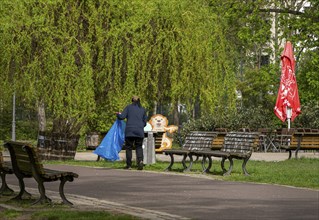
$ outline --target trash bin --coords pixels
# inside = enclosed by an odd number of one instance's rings
[[[95,150],[98,146],[100,142],[99,135],[99,133],[97,132],[89,132],[91,133],[87,133],[85,137],[85,144],[87,149],[90,150]]]
[[[154,138],[153,133],[152,131],[148,131],[146,134],[146,136],[143,141],[143,147],[142,145],[143,151],[143,157],[144,155],[143,163],[146,164],[152,164],[156,163],[155,148]]]

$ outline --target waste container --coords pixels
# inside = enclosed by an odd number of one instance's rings
[[[99,133],[97,132],[89,132],[91,133],[87,133],[85,137],[85,144],[87,149],[90,150],[95,150],[98,146],[100,142]]]
[[[146,164],[152,164],[156,163],[155,149],[155,145],[153,133],[152,131],[147,131],[149,132],[145,132],[145,138],[144,138],[142,147],[143,149],[143,157],[144,155],[143,163]]]

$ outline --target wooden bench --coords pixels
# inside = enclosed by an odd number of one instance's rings
[[[191,151],[196,150],[198,151],[203,150],[211,149],[213,140],[217,135],[217,133],[215,132],[195,131],[191,131],[185,138],[184,144],[183,145],[181,149],[167,149],[162,152],[170,156],[170,162],[169,166],[164,170],[169,171],[170,171],[174,163],[174,155],[178,155],[183,156],[182,160],[182,164],[184,169],[184,171],[190,171],[193,163],[193,159],[191,155],[190,154]],[[188,156],[190,160],[190,161],[188,166],[187,167],[186,160]]]
[[[318,151],[319,149],[319,132],[317,131],[312,131],[298,132],[298,131],[294,133],[293,136],[292,140],[290,144],[287,148],[287,150],[289,153],[289,159],[291,158],[292,150],[295,150],[295,157],[297,160],[298,156],[298,152],[301,150],[309,150]]]
[[[153,134],[154,138],[155,150],[156,152],[160,152],[160,148],[162,147],[162,143],[164,132],[154,132]]]
[[[71,182],[78,177],[78,174],[72,172],[55,170],[49,169],[45,169],[42,163],[39,158],[37,148],[32,147],[30,144],[26,143],[9,141],[10,142],[5,143],[5,147],[9,150],[11,158],[13,171],[19,180],[20,192],[14,199],[22,199],[22,196],[25,192],[25,185],[23,179],[26,178],[33,177],[37,182],[40,195],[40,198],[32,204],[36,204],[40,202],[51,202],[51,200],[46,196],[45,191],[44,182],[51,182],[56,181],[60,179],[59,192],[64,204],[71,205],[73,204],[65,198],[64,191],[64,186],[67,180]]]
[[[222,148],[224,141],[224,137],[226,136],[227,132],[219,131],[216,133],[218,134],[216,138],[214,138],[212,146],[212,150],[220,150]]]
[[[0,172],[2,183],[0,190],[0,195],[9,195],[13,194],[14,191],[7,185],[6,179],[6,175],[9,174],[13,174],[13,170],[10,162],[4,161],[3,155],[1,150],[0,152]]]
[[[246,165],[252,154],[254,145],[258,143],[259,133],[255,132],[228,132],[224,139],[223,147],[218,151],[211,151],[207,150],[203,151],[193,151],[189,154],[197,156],[203,156],[202,164],[203,172],[208,172],[212,165],[212,157],[220,157],[222,158],[221,162],[221,166],[224,173],[224,175],[230,175],[232,171],[233,167],[233,159],[239,159],[243,160],[242,167],[243,172],[245,175],[249,175],[246,169]],[[227,158],[230,162],[230,165],[228,171],[225,168],[224,163]],[[208,164],[206,167],[206,159],[208,159]]]

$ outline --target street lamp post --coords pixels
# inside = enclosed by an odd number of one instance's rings
[[[15,141],[16,139],[16,135],[15,128],[16,124],[15,119],[15,112],[16,108],[15,103],[15,93],[13,93],[13,107],[12,122],[12,141]]]

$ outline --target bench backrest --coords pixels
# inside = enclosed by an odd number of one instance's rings
[[[229,132],[225,137],[223,146],[221,149],[222,152],[243,153],[241,154],[251,154],[253,150],[254,145],[259,142],[255,140],[257,140],[259,136],[259,133],[255,132]]]
[[[32,170],[33,168],[35,172],[39,174],[44,174],[44,170],[43,165],[40,160],[36,150],[38,150],[31,145],[31,144],[20,142],[8,141],[5,145],[8,149],[10,153],[12,164],[14,170],[17,169],[19,173],[20,172],[28,174],[32,174]]]
[[[155,149],[157,149],[161,148],[162,144],[162,141],[164,132],[156,132],[155,134],[154,132],[154,137]]]
[[[314,149],[319,149],[319,132],[296,132],[295,131],[293,140],[290,145],[290,148],[294,149],[298,147],[298,144],[300,140],[300,149],[306,149],[310,150]]]
[[[215,139],[214,137],[212,149],[215,150],[220,150],[222,148],[224,141],[224,137],[226,136],[227,132],[217,132],[217,136]]]
[[[196,131],[192,131],[186,136],[185,141],[182,147],[183,149],[192,150],[211,150],[213,141],[216,136],[217,136],[217,132]]]

